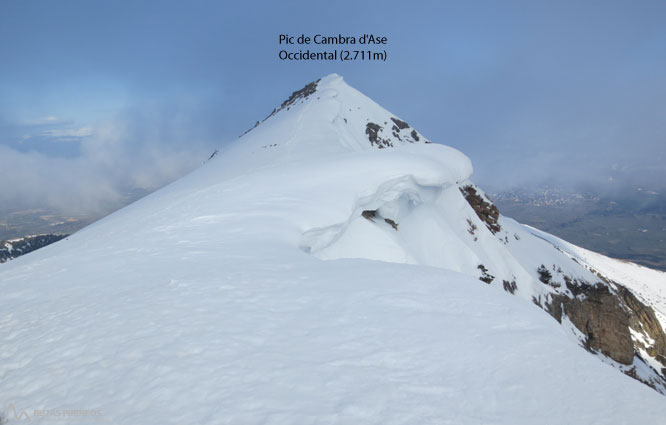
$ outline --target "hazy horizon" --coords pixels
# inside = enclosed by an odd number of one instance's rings
[[[664,2],[552,2],[538,3],[512,2],[440,2],[405,5],[397,2],[367,3],[339,2],[314,5],[310,2],[224,4],[217,2],[49,2],[22,1],[0,3],[0,168],[6,170],[8,181],[0,192],[0,204],[94,211],[121,199],[128,190],[160,187],[201,164],[213,150],[231,142],[305,83],[334,72],[343,76],[348,83],[411,124],[431,140],[458,148],[473,160],[475,183],[502,188],[548,185],[592,188],[605,191],[641,186],[662,190],[666,182],[666,28],[663,24],[666,8]],[[278,59],[278,35],[286,32],[292,34],[354,35],[367,33],[388,36],[387,62],[338,63],[332,62],[283,62]]]

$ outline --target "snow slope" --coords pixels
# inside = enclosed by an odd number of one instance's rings
[[[524,226],[529,232],[547,241],[561,250],[567,255],[590,268],[601,272],[609,279],[620,282],[631,289],[648,304],[653,307],[662,325],[666,325],[666,273],[648,268],[631,262],[613,259],[574,245],[554,236],[528,226]]]
[[[533,231],[501,216],[502,231],[492,234],[459,192],[473,172],[469,159],[454,149],[430,143],[410,126],[391,131],[394,116],[343,82],[338,75],[324,77],[308,96],[295,96],[279,110],[190,175],[59,242],[5,264],[0,272],[0,400],[40,424],[59,419],[71,423],[325,424],[332,423],[422,424],[657,423],[666,415],[664,397],[600,361],[570,341],[570,331],[524,299],[550,294],[550,288],[533,282],[541,253],[562,255],[564,272],[591,279],[595,276]],[[480,263],[497,279],[491,286],[478,282]],[[517,298],[502,290],[501,279],[515,279]],[[69,410],[93,412],[94,418],[73,417]],[[5,421],[19,424],[12,409],[5,409]]]

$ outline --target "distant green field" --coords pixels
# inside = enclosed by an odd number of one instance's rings
[[[31,235],[42,234],[70,234],[82,228],[96,220],[98,216],[88,216],[82,215],[72,216],[68,216],[44,210],[36,210],[14,211],[0,215],[0,240],[7,240]]]
[[[134,189],[122,194],[119,199],[115,199],[104,204],[94,211],[71,211],[65,212],[44,206],[28,208],[21,208],[11,205],[0,205],[0,240],[6,240],[40,234],[71,234],[117,210],[141,198],[151,192],[141,189]]]

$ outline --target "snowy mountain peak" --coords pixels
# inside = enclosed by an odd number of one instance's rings
[[[380,423],[608,423],[659,423],[666,414],[666,377],[666,274],[603,257],[506,218],[470,179],[473,169],[467,156],[452,148],[427,141],[409,125],[345,83],[340,76],[329,75],[294,92],[262,122],[189,175],[61,241],[0,266],[0,339],[2,346],[0,398],[29,411],[53,408],[102,410],[108,423]]]
[[[337,74],[332,74],[312,82],[295,91],[263,120],[258,122],[242,136],[244,140],[257,131],[257,127],[289,125],[299,133],[308,135],[307,140],[300,140],[309,144],[313,143],[311,135],[326,131],[329,136],[325,143],[336,143],[347,149],[360,150],[389,148],[407,144],[431,143],[406,122],[377,104],[369,98],[350,86]],[[280,143],[268,144],[267,147],[279,147]],[[292,134],[292,139],[288,142],[293,144],[296,134]],[[275,132],[272,127],[269,131]],[[276,121],[283,122],[279,125]]]

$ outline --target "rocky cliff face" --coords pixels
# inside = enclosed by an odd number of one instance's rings
[[[10,260],[38,249],[58,241],[68,236],[69,235],[45,234],[40,235],[35,235],[4,241],[0,241],[0,264]]]
[[[534,303],[546,311],[560,323],[573,327],[582,347],[590,352],[598,355],[630,376],[666,395],[666,334],[654,309],[639,297],[623,283],[609,278],[600,270],[578,262],[575,257],[566,258],[562,249],[554,245],[557,252],[548,261],[538,266],[533,272],[536,284],[542,286],[532,293],[542,292],[533,298]],[[465,185],[459,188],[465,199],[488,230],[509,246],[509,240],[497,236],[502,228],[499,210],[490,199],[473,185]],[[488,284],[494,283],[491,271],[483,265],[478,265],[481,272],[480,280]],[[502,280],[502,287],[508,292],[514,294],[520,285],[514,280]],[[470,233],[475,236],[478,232],[477,226],[470,224]],[[594,281],[581,277],[581,271],[587,272]],[[576,263],[572,268],[570,260]]]
[[[619,283],[600,277],[600,281],[593,284],[562,274],[565,286],[560,286],[553,278],[553,274],[558,275],[557,271],[551,274],[543,265],[538,270],[541,282],[555,290],[543,299],[535,299],[535,303],[544,309],[560,323],[566,319],[580,332],[581,344],[590,352],[604,356],[619,364],[618,366],[623,372],[666,395],[666,336],[653,308],[640,301],[632,291]],[[652,371],[647,376],[636,374],[636,366]]]
[[[467,185],[460,188],[462,194],[480,219],[484,222],[486,226],[493,234],[497,234],[501,230],[501,226],[497,223],[500,215],[498,208],[486,197],[479,194],[473,185]]]

